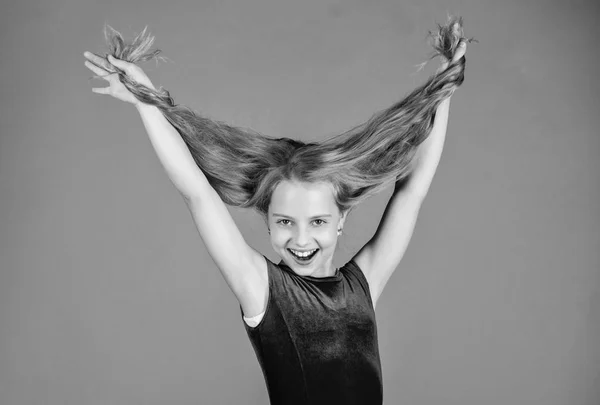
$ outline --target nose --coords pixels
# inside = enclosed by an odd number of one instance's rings
[[[303,227],[299,227],[296,229],[298,229],[296,233],[296,243],[295,241],[296,246],[300,248],[304,247],[308,245],[310,241],[310,235],[308,230]]]

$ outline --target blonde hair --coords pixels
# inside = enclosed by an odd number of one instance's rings
[[[154,90],[133,81],[116,67],[120,80],[141,102],[157,106],[167,119],[177,130],[187,145],[196,163],[225,203],[233,206],[253,208],[266,217],[272,193],[282,180],[295,180],[305,182],[328,182],[333,186],[335,202],[341,213],[346,211],[392,184],[409,176],[412,160],[419,144],[425,140],[431,131],[438,105],[453,93],[464,80],[465,58],[463,57],[430,77],[426,82],[396,104],[374,115],[366,122],[345,132],[319,142],[305,143],[294,139],[268,137],[250,129],[236,127],[201,116],[185,106],[176,105],[168,92],[162,88]],[[160,50],[150,51],[154,39],[145,29],[129,44],[125,43],[120,33],[109,26],[105,26],[105,35],[110,54],[116,58],[136,63],[156,58]],[[450,62],[461,40],[472,41],[463,36],[463,18],[449,17],[448,21],[434,32],[430,32],[435,56],[441,56]]]

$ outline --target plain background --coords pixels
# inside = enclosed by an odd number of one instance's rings
[[[245,332],[237,304],[204,247],[185,204],[159,164],[135,108],[110,97],[92,93],[91,88],[106,86],[84,66],[83,51],[104,52],[103,24],[108,23],[130,39],[147,25],[169,62],[142,66],[156,85],[167,88],[176,101],[208,116],[275,136],[317,139],[344,131],[395,102],[426,80],[438,61],[420,73],[415,66],[431,55],[426,33],[450,13],[464,16],[466,34],[480,40],[468,47],[466,81],[453,97],[445,151],[406,255],[384,291],[377,312],[386,404],[485,404],[594,405],[600,403],[600,227],[598,46],[600,7],[596,1],[443,1],[439,0],[381,1],[243,1],[151,1],[11,0],[0,11],[0,403],[8,405],[43,404],[264,404],[268,402],[263,376]],[[335,265],[343,265],[373,234],[392,190],[369,200],[352,213],[339,244]],[[260,217],[248,210],[230,209],[248,242],[272,259],[277,260]]]

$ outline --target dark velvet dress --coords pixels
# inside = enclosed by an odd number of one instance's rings
[[[265,257],[268,269],[269,285],[269,296],[264,316],[256,327],[244,324],[264,374],[271,405],[359,404],[382,405],[382,378],[375,315],[366,278],[356,263],[352,260],[338,270],[336,275],[322,278],[298,275],[282,261],[277,265]]]

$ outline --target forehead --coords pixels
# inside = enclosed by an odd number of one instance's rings
[[[327,214],[334,214],[337,210],[331,185],[327,183],[307,183],[287,180],[281,182],[275,189],[271,198],[269,209],[270,213],[278,213],[298,217],[309,217],[314,215]]]

